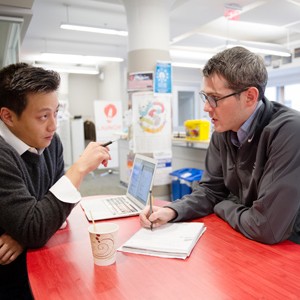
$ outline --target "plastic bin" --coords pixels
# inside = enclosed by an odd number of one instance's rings
[[[209,140],[210,128],[210,122],[207,120],[201,119],[197,119],[199,120],[186,120],[184,123],[186,131],[186,140],[189,141],[207,141]]]
[[[171,187],[172,185],[172,198],[171,196],[172,201],[179,199],[183,196],[187,194],[190,194],[192,190],[192,182],[194,181],[198,181],[200,180],[202,176],[203,170],[201,170],[193,168],[184,168],[172,172],[169,174],[173,177]]]

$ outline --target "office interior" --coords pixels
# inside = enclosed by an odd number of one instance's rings
[[[183,168],[194,168],[203,169],[206,150],[209,141],[186,141],[184,121],[189,120],[209,120],[203,109],[198,93],[201,89],[201,69],[210,56],[228,47],[239,44],[262,55],[265,60],[269,75],[269,80],[266,95],[270,100],[279,101],[300,111],[300,104],[297,93],[300,89],[300,0],[241,1],[229,2],[221,0],[206,1],[196,0],[168,0],[164,1],[128,0],[97,1],[63,0],[0,0],[0,29],[1,41],[0,56],[1,67],[19,61],[56,70],[61,74],[62,83],[58,94],[64,110],[64,118],[58,130],[64,144],[66,166],[70,165],[80,154],[87,142],[84,135],[84,123],[87,121],[95,123],[95,100],[113,101],[121,101],[122,111],[122,130],[117,132],[120,139],[116,144],[117,159],[118,163],[112,167],[119,172],[121,184],[127,185],[129,162],[132,158],[132,153],[128,121],[132,98],[132,94],[128,89],[128,73],[133,72],[143,72],[154,71],[155,64],[159,61],[170,61],[172,65],[172,90],[171,94],[172,122],[170,138],[172,171]],[[84,32],[62,29],[61,24],[118,30],[116,35],[109,35],[96,32]],[[168,177],[166,184],[156,186],[154,191],[157,197],[170,201],[172,176]],[[43,57],[45,53],[57,55],[49,59]],[[147,62],[143,61],[143,53],[146,53]],[[59,58],[57,54],[63,54],[63,59]],[[76,61],[68,62],[69,58]],[[210,133],[214,130],[211,125]]]

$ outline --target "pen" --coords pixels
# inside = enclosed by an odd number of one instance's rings
[[[150,216],[153,212],[153,199],[152,190],[149,191],[150,202],[149,200],[150,204],[149,202],[150,206],[150,211],[149,209]],[[153,229],[153,224],[152,221],[150,226],[151,232]]]
[[[109,141],[103,144],[100,145],[104,147],[105,147],[113,143],[113,141]]]
[[[109,145],[118,140],[119,139],[115,140],[111,140],[102,144],[100,145],[104,147],[105,147]]]

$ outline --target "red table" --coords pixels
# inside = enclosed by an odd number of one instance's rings
[[[49,300],[103,299],[117,300],[122,299],[134,300],[139,299],[159,300],[176,299],[206,299],[210,300],[219,299],[236,299],[240,300],[255,299],[300,299],[300,246],[288,241],[272,246],[258,243],[247,239],[235,231],[226,223],[214,215],[197,220],[205,223],[207,230],[199,240],[190,257],[185,260],[161,258],[118,252],[116,264],[106,267],[94,266],[87,229],[89,224],[79,204],[72,212],[68,219],[68,227],[57,232],[49,241],[45,247],[29,251],[27,258],[29,276],[32,290],[36,300],[45,299]],[[112,220],[120,225],[119,240],[119,246],[140,228],[138,216]],[[88,201],[89,197],[81,201]]]

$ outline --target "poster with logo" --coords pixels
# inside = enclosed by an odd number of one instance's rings
[[[119,137],[118,133],[122,132],[122,110],[121,101],[109,101],[95,100],[94,103],[95,120],[96,134],[96,140],[101,143],[104,143],[111,140],[115,140]],[[110,160],[108,164],[108,168],[119,167],[118,154],[118,144],[117,142],[107,146],[109,147],[112,160]],[[100,166],[101,169],[104,166]]]
[[[155,71],[154,86],[154,93],[172,93],[172,67],[171,62],[162,62],[158,61],[156,65]]]
[[[132,125],[133,129],[133,151],[136,153],[150,153],[171,151],[171,139],[172,135],[171,128],[171,95],[167,94],[155,94],[152,92],[140,92],[132,94],[132,117],[133,121]]]

